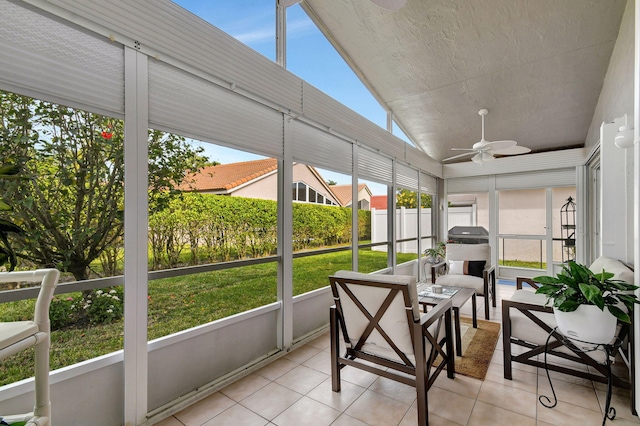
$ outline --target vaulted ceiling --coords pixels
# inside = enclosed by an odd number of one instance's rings
[[[397,123],[422,151],[439,161],[456,154],[451,147],[470,148],[481,137],[481,121],[478,111],[487,107],[485,138],[490,141],[510,139],[537,152],[584,145],[617,36],[626,0],[408,0],[404,7],[396,11],[386,10],[367,0],[303,0],[302,6],[382,104],[392,113]]]

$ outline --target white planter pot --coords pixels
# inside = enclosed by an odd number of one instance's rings
[[[605,308],[604,312],[594,305],[580,305],[576,311],[572,312],[563,312],[554,308],[554,314],[559,331],[567,337],[585,342],[605,344],[611,342],[615,334],[617,319]]]

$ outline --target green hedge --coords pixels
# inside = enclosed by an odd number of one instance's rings
[[[277,202],[272,200],[255,199],[206,194],[188,193],[171,201],[166,209],[151,215],[149,219],[149,236],[153,268],[174,267],[184,263],[181,253],[190,252],[188,263],[215,262],[246,258],[253,258],[275,254],[277,249]],[[351,242],[351,208],[298,203],[293,204],[293,243],[295,251]],[[359,239],[370,240],[370,211],[358,211]]]

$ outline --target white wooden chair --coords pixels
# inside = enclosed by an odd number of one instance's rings
[[[418,425],[428,425],[427,392],[441,371],[446,368],[448,378],[454,378],[454,357],[451,324],[451,300],[444,300],[425,314],[420,312],[415,277],[409,276],[365,274],[347,271],[340,271],[330,278],[335,305],[330,308],[332,388],[335,393],[340,391],[340,371],[346,366],[355,367],[415,387],[417,392]]]
[[[51,409],[49,385],[49,358],[50,336],[49,308],[59,277],[59,271],[55,269],[42,269],[33,271],[8,272],[0,273],[0,282],[41,282],[41,287],[36,303],[33,321],[0,322],[0,361],[31,347],[35,349],[35,401],[33,413],[8,415],[0,413],[1,417],[9,423],[21,421],[26,422],[26,426],[51,426]]]

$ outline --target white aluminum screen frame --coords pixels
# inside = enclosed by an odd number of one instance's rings
[[[149,64],[149,121],[151,127],[204,141],[225,145],[276,158],[283,158],[283,114],[225,88],[166,63],[150,59]]]
[[[391,159],[382,155],[373,152],[361,146],[358,150],[358,177],[360,178],[387,185],[388,186],[393,184],[393,163]]]
[[[576,186],[576,168],[568,168],[566,169],[560,169],[521,173],[517,173],[505,175],[497,175],[495,185],[497,190],[522,189],[529,189]]]
[[[15,4],[6,0],[0,0],[0,88],[47,101],[58,103],[88,111],[120,118],[124,115],[124,51],[122,45],[91,34],[61,19],[29,7]]]
[[[350,176],[352,173],[353,153],[352,144],[341,138],[331,134],[318,128],[298,120],[291,120],[291,130],[293,145],[293,159],[295,161],[346,174]]]

